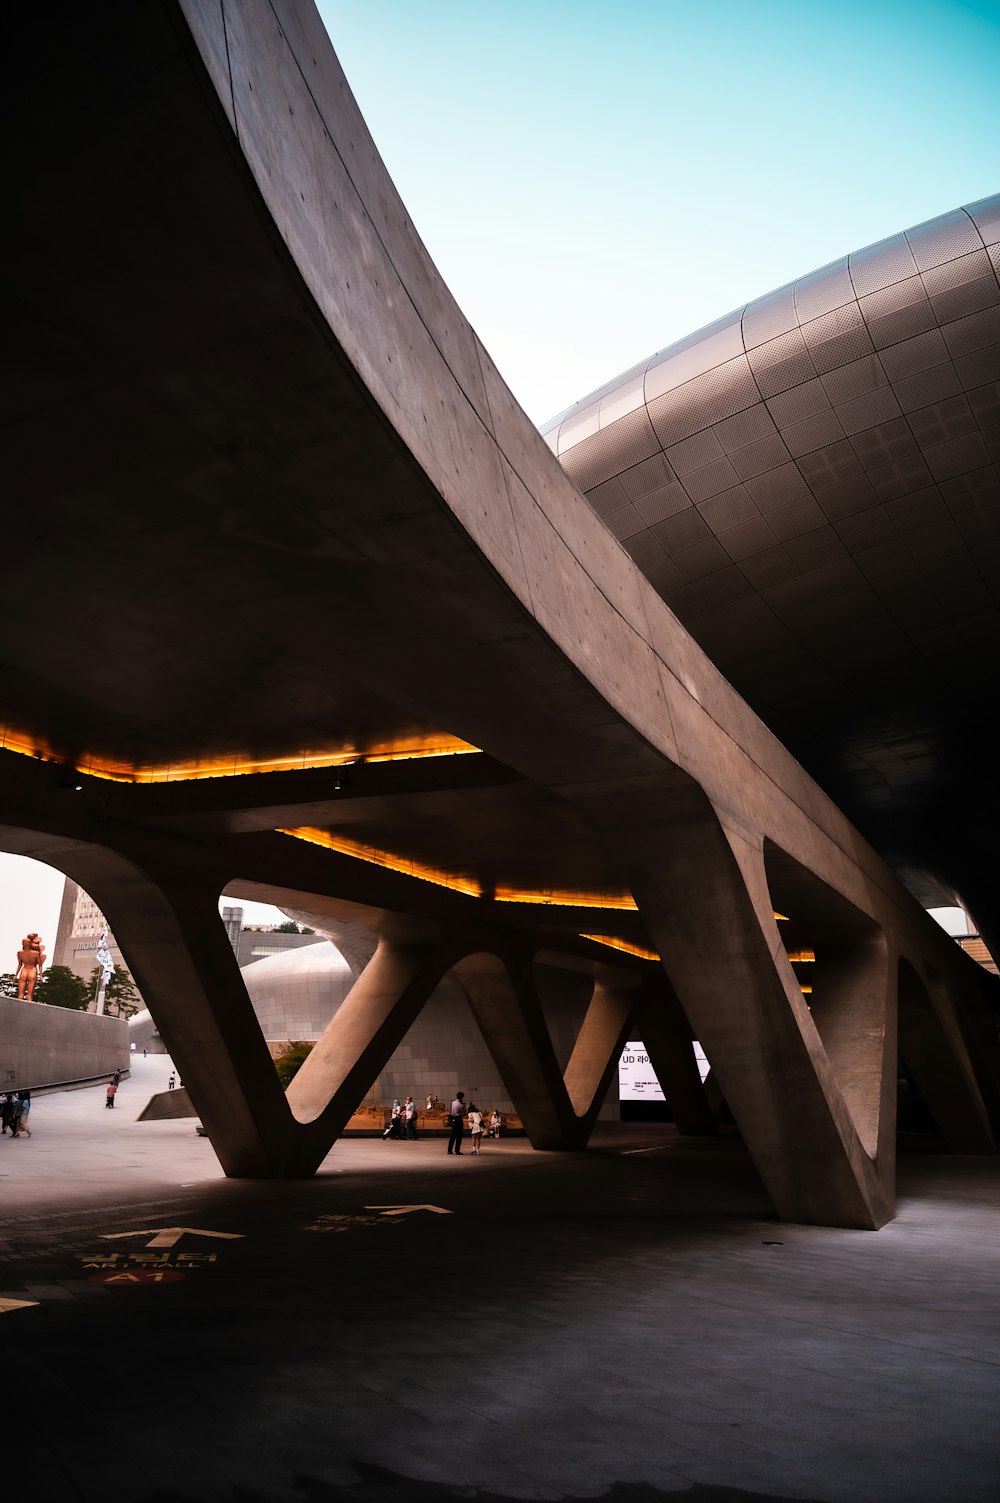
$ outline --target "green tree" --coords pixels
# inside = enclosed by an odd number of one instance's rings
[[[87,1010],[91,997],[91,993],[86,982],[69,967],[64,965],[53,965],[46,970],[35,989],[34,1000],[37,1002],[69,1009],[83,1011]]]
[[[312,1050],[313,1044],[308,1042],[300,1041],[290,1041],[275,1059],[275,1065],[281,1084],[286,1090],[291,1081]]]
[[[299,934],[301,931],[296,921],[288,920],[276,926],[274,932],[286,934]]]
[[[115,965],[105,990],[105,1011],[106,1015],[129,1019],[139,1011],[140,999],[130,974],[125,968]],[[88,988],[88,1000],[96,1001],[100,986],[101,968],[95,967]]]
[[[0,976],[0,996],[11,997],[16,997],[17,993],[17,983],[14,973],[2,973]]]

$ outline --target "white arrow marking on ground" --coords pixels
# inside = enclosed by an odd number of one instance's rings
[[[410,1212],[423,1210],[440,1214],[453,1214],[450,1210],[433,1205],[425,1204],[421,1205],[368,1205],[363,1209],[379,1210],[389,1216],[399,1216]]]
[[[21,1300],[6,1298],[0,1298],[0,1314],[7,1313],[17,1309],[38,1306],[40,1302],[33,1300]]]
[[[144,1229],[114,1234],[102,1234],[101,1240],[113,1240],[143,1235],[152,1235],[152,1240],[145,1245],[152,1248],[158,1247],[165,1248],[172,1247],[185,1235],[234,1240],[243,1238],[244,1234],[235,1234],[185,1227],[171,1227],[160,1229]]]

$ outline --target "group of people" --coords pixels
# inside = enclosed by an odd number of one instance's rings
[[[30,1091],[5,1093],[0,1100],[0,1122],[3,1136],[9,1131],[12,1138],[17,1138],[23,1134],[30,1138],[31,1134],[29,1119],[31,1106]]]
[[[466,1109],[463,1092],[459,1091],[452,1102],[448,1119],[450,1132],[447,1150],[449,1154],[461,1154],[465,1120],[467,1116],[471,1140],[471,1155],[478,1156],[481,1152],[481,1146],[486,1130],[486,1123],[482,1113],[475,1103],[470,1103]],[[503,1120],[498,1110],[494,1108],[489,1119],[489,1136],[499,1139]]]
[[[416,1125],[418,1113],[412,1097],[408,1095],[402,1105],[398,1097],[394,1099],[389,1123],[383,1134],[383,1140],[417,1141]]]
[[[485,1134],[499,1139],[502,1126],[502,1116],[496,1108],[491,1113],[488,1126],[485,1118],[474,1102],[465,1107],[464,1092],[458,1091],[445,1120],[449,1130],[448,1153],[461,1154],[466,1117],[469,1127],[472,1155],[479,1155]],[[389,1122],[382,1134],[383,1140],[417,1141],[416,1127],[418,1112],[413,1097],[408,1095],[402,1103],[398,1097],[394,1099]],[[428,1111],[432,1110],[435,1104],[434,1097],[428,1096]]]

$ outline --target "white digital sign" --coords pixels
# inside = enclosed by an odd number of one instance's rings
[[[626,1043],[619,1062],[619,1096],[622,1101],[638,1100],[663,1102],[665,1098],[657,1078],[650,1065],[645,1047],[641,1041]]]
[[[659,1082],[651,1066],[644,1044],[640,1041],[626,1043],[619,1061],[619,1100],[624,1101],[650,1101],[663,1102],[665,1098]],[[694,1041],[693,1048],[700,1076],[703,1082],[709,1071],[709,1063],[698,1041]]]

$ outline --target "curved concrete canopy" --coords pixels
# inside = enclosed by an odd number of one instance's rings
[[[229,1173],[311,1173],[442,975],[456,975],[541,1147],[584,1142],[640,987],[699,1094],[689,1031],[701,1038],[729,1105],[783,1214],[872,1226],[892,1214],[897,958],[923,977],[937,1033],[912,1047],[920,1063],[946,1056],[964,1085],[956,1147],[989,1147],[1000,1069],[984,1009],[989,979],[921,912],[880,859],[721,675],[590,510],[520,410],[426,255],[376,153],[314,8],[303,0],[142,0],[90,10],[68,2],[23,15],[22,42],[0,96],[12,155],[6,318],[16,378],[7,391],[9,529],[33,527],[0,601],[10,647],[0,682],[0,723],[21,734],[0,751],[0,843],[67,869],[101,904]],[[284,1098],[217,912],[221,888],[376,928],[379,947]],[[559,1069],[529,981],[532,958],[555,950],[588,960],[594,992],[565,1076]],[[355,767],[346,786],[329,755],[417,738],[470,742],[480,754]],[[828,950],[825,989],[807,1008],[774,906],[806,923]],[[121,786],[92,775],[118,762],[126,779],[150,764],[181,774],[167,786]],[[285,770],[193,780],[192,762],[235,772],[256,761]],[[610,954],[591,937],[649,944],[658,955]]]
[[[555,418],[543,430],[548,443],[614,535],[729,679],[928,902],[948,902],[955,889],[995,936],[998,911],[991,894],[998,812],[995,772],[1000,667],[1000,194],[960,208],[838,260],[722,318],[645,361]]]

